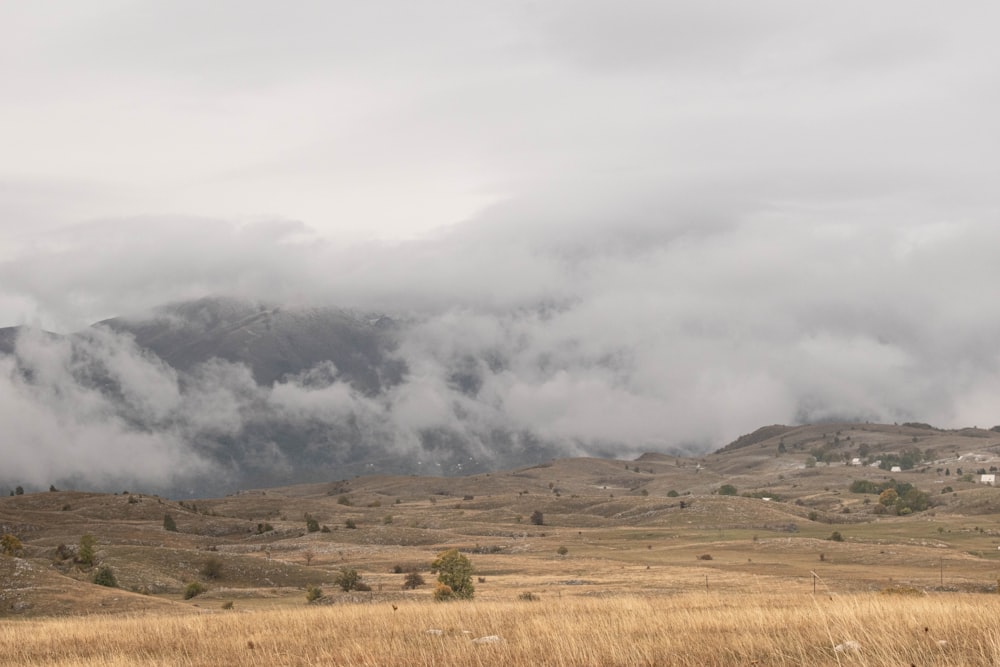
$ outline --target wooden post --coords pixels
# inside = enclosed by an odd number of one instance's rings
[[[813,577],[813,593],[815,596],[816,592],[816,584],[817,576],[814,572],[812,573]]]

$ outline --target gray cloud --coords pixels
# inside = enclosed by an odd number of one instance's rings
[[[262,411],[290,423],[329,426],[321,446],[337,452],[352,438],[382,439],[405,454],[432,459],[420,434],[437,429],[488,451],[491,433],[504,428],[528,448],[527,432],[557,443],[566,453],[718,445],[763,423],[843,417],[891,421],[917,419],[945,426],[997,424],[1000,317],[992,311],[998,246],[996,132],[999,45],[990,32],[998,11],[990,5],[773,2],[743,3],[526,3],[339,6],[313,2],[278,11],[261,4],[91,6],[69,13],[2,10],[13,35],[0,49],[20,54],[0,114],[7,163],[0,179],[0,313],[8,324],[33,323],[67,333],[111,315],[140,312],[165,302],[221,293],[294,305],[333,305],[400,315],[411,328],[397,353],[410,370],[403,383],[374,398],[354,391],[331,366],[261,389],[244,367],[218,362],[178,375],[123,341],[98,333],[81,342],[116,382],[128,414],[79,382],[63,342],[23,343],[44,382],[33,389],[16,378],[6,358],[4,421],[27,442],[132,442],[184,456],[222,436],[235,437]],[[252,444],[258,465],[282,465],[283,452],[263,440]]]

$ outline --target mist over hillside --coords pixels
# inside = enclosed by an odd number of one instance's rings
[[[395,314],[216,297],[174,303],[134,316],[112,318],[66,336],[29,328],[0,329],[0,391],[7,448],[0,483],[104,489],[139,488],[174,495],[212,495],[237,489],[343,478],[366,473],[456,475],[529,465],[556,457],[589,456],[632,458],[648,451],[695,455],[708,453],[766,422],[803,423],[830,418],[857,422],[895,416],[882,405],[861,411],[844,392],[817,393],[823,382],[802,384],[802,376],[787,371],[778,379],[736,369],[712,381],[711,366],[686,385],[683,372],[694,369],[660,345],[642,346],[628,322],[616,322],[612,339],[586,329],[577,303],[489,312],[455,308],[444,312]]]

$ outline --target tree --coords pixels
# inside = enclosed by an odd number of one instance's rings
[[[0,549],[4,555],[13,556],[20,552],[23,548],[23,544],[15,535],[7,533],[0,537]]]
[[[306,521],[307,531],[311,533],[320,531],[320,526],[317,519],[307,514],[305,517]]]
[[[898,492],[893,488],[888,488],[879,494],[879,503],[884,506],[889,507],[895,504],[895,503],[898,498]]]
[[[172,532],[177,532],[177,528],[174,518],[168,513],[164,513],[163,526],[164,530]]]
[[[86,565],[93,565],[96,556],[95,552],[96,540],[93,535],[85,534],[80,539],[76,560],[79,563]]]
[[[361,581],[361,578],[355,569],[342,568],[339,573],[335,576],[335,582],[344,592],[348,592],[357,588]]]
[[[739,494],[736,487],[730,484],[724,484],[719,488],[717,493],[720,495],[731,496],[735,496]]]
[[[22,495],[24,494],[24,490],[22,486],[18,485],[19,486],[16,486],[14,494],[17,495]]]
[[[530,520],[533,525],[544,525],[544,517],[543,513],[539,510],[535,510],[531,515]]]
[[[439,553],[437,558],[431,563],[431,571],[438,574],[438,580],[440,584],[451,589],[453,596],[460,599],[471,599],[474,594],[472,579],[473,568],[470,560],[465,556],[459,553],[457,549],[451,549]]]

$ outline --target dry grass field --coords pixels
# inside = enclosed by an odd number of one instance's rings
[[[35,620],[0,625],[0,665],[102,666],[155,665],[213,666],[222,665],[398,665],[436,667],[467,665],[545,666],[680,665],[995,665],[1000,659],[1000,627],[994,621],[1000,611],[1000,598],[958,594],[923,596],[872,594],[850,595],[790,595],[769,591],[755,594],[692,593],[668,596],[545,597],[537,601],[475,601],[462,603],[404,602],[394,608],[387,603],[294,608],[173,615],[108,616]]]
[[[1000,573],[1000,491],[967,475],[1000,463],[1000,433],[869,425],[821,425],[791,429],[771,427],[701,460],[649,454],[635,461],[568,459],[523,469],[459,478],[373,476],[283,488],[250,490],[222,498],[178,501],[137,493],[40,492],[0,498],[0,533],[17,535],[24,550],[0,558],[0,665],[865,665],[991,665],[1000,662],[997,585]],[[465,553],[475,568],[474,600],[434,603],[430,563],[438,552],[452,547]],[[867,466],[815,465],[808,457],[819,448],[848,459],[862,444],[894,454],[916,446],[936,454],[908,471],[893,473]],[[931,498],[930,508],[908,514],[887,513],[875,494],[850,492],[852,480],[885,483],[890,478],[911,484]],[[355,569],[372,590],[343,592],[334,584],[339,571]],[[78,562],[79,542],[85,533],[95,537],[94,565]],[[93,584],[98,566],[112,569],[118,588]],[[428,584],[403,591],[404,572],[421,571]],[[193,581],[207,589],[189,600],[182,594]],[[307,604],[309,586],[321,587],[323,596]],[[739,495],[718,494],[723,483],[735,486]],[[165,529],[164,515],[173,518],[177,531]]]

